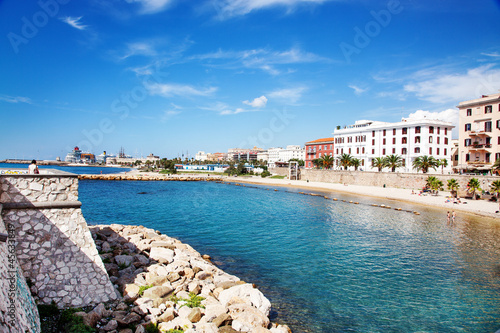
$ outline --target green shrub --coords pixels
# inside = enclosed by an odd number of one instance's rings
[[[272,174],[268,171],[266,170],[261,173],[261,177],[264,178],[269,176]]]

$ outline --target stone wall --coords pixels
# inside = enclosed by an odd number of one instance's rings
[[[15,235],[12,229],[7,230],[0,220],[0,233],[9,235],[7,242],[0,242],[0,333],[23,333],[28,332],[36,333],[40,332],[40,322],[37,307],[24,278],[22,271],[15,256]],[[0,213],[3,207],[0,204]]]
[[[307,169],[301,169],[301,180],[308,180],[314,182],[339,183],[343,183],[351,185],[362,185],[383,187],[384,185],[388,187],[411,189],[420,189],[425,186],[427,177],[434,176],[443,182],[445,191],[447,188],[447,181],[452,178],[457,180],[460,186],[458,195],[462,196],[466,196],[466,190],[468,181],[472,178],[478,179],[481,184],[481,188],[487,191],[490,189],[489,185],[500,177],[492,176],[462,175],[458,174],[443,174],[435,173],[431,174],[413,173],[373,172],[367,171],[349,171],[329,170]],[[275,168],[270,170],[273,174],[287,175],[288,168]]]
[[[53,301],[60,307],[81,307],[117,299],[116,291],[110,281],[80,208],[81,204],[78,200],[78,179],[76,175],[54,171],[53,174],[35,175],[8,175],[0,176],[0,201],[3,205],[1,216],[5,225],[13,230],[16,238],[16,254],[25,278],[29,281],[32,293],[39,303],[49,304]]]

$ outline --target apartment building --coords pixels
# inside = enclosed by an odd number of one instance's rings
[[[298,145],[289,145],[284,149],[280,147],[274,148],[268,148],[268,167],[272,168],[276,167],[276,162],[284,162],[284,163],[288,162],[292,159],[305,160],[305,149]]]
[[[305,143],[305,168],[314,168],[312,160],[320,158],[326,155],[332,156],[333,158],[334,152],[334,138],[331,137],[327,138],[323,138],[311,141]]]
[[[412,164],[417,157],[425,155],[431,156],[437,159],[448,159],[448,165],[447,170],[451,170],[451,156],[452,152],[451,133],[454,126],[447,122],[428,119],[410,119],[403,118],[401,122],[393,123],[364,120],[356,121],[354,125],[335,130],[333,134],[335,148],[334,157],[349,153],[354,158],[361,160],[360,169],[371,171],[379,170],[373,166],[373,160],[378,157],[385,157],[389,155],[399,155],[403,161],[403,166],[395,170],[401,172],[413,172]]]
[[[459,169],[472,169],[485,170],[490,168],[494,162],[500,158],[500,93],[489,95],[484,95],[480,98],[459,103],[458,107],[459,111]]]

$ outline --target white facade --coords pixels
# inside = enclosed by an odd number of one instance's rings
[[[269,154],[268,151],[263,151],[265,152],[259,152],[257,155],[257,160],[259,161],[263,160],[261,161],[265,161],[267,162],[269,158]]]
[[[451,171],[451,159],[452,151],[451,132],[454,126],[450,123],[437,120],[423,119],[418,120],[403,118],[401,122],[393,123],[364,120],[356,121],[354,125],[334,131],[334,156],[337,157],[345,153],[361,160],[360,170],[377,171],[378,169],[372,166],[373,159],[377,157],[385,157],[389,155],[399,155],[403,160],[403,166],[397,169],[398,172],[414,172],[412,165],[416,157],[427,155],[439,160],[448,159],[448,166],[444,171]],[[383,171],[390,171],[386,167]],[[433,173],[433,168],[428,171]]]
[[[195,158],[196,161],[206,161],[208,158],[208,154],[203,151],[200,151],[196,153]]]
[[[276,162],[287,162],[291,159],[296,159],[305,160],[305,149],[298,145],[289,145],[284,149],[280,147],[268,149],[268,167],[273,168],[276,166]]]

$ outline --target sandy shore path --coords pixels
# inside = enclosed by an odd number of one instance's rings
[[[495,218],[500,220],[500,213],[496,213],[499,209],[499,204],[495,202],[491,202],[483,200],[462,200],[463,204],[454,204],[451,202],[446,203],[447,197],[451,195],[449,191],[440,191],[437,196],[433,195],[429,195],[421,196],[417,194],[412,194],[412,190],[406,189],[375,187],[371,186],[347,185],[333,183],[313,182],[309,182],[297,180],[275,179],[256,177],[226,177],[223,181],[242,183],[249,183],[273,186],[283,186],[308,189],[313,190],[330,191],[393,200],[410,203],[441,208],[444,210],[465,212],[470,214]]]

